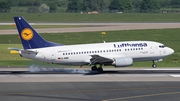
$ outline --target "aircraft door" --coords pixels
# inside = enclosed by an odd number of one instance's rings
[[[150,54],[154,54],[154,46],[152,45],[150,45]]]
[[[54,51],[51,53],[51,61],[52,63],[55,62],[56,58],[56,55]]]

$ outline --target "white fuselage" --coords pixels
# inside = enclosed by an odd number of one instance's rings
[[[124,42],[117,42],[103,43],[89,44],[71,45],[59,46],[42,48],[32,49],[27,49],[30,51],[34,51],[38,53],[35,53],[21,52],[22,57],[29,58],[35,60],[43,61],[45,62],[58,64],[71,65],[86,65],[90,63],[90,59],[92,58],[92,55],[99,55],[99,56],[114,60],[115,58],[124,57],[131,57],[135,63],[135,61],[147,61],[158,60],[170,55],[174,52],[172,48],[166,47],[162,44],[157,42],[149,41],[126,41]]]

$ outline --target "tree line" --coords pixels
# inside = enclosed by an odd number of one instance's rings
[[[35,10],[39,10],[43,12],[45,11],[48,12],[56,12],[57,8],[60,7],[65,8],[67,12],[77,12],[81,11],[82,12],[101,11],[107,10],[107,11],[111,10],[110,11],[126,12],[130,11],[149,12],[155,12],[163,8],[180,8],[180,0],[0,0],[0,11],[6,12],[10,12],[12,6],[13,7],[28,7],[29,12],[30,11]]]

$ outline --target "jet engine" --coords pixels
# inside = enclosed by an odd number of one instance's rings
[[[116,67],[122,67],[131,66],[133,63],[133,59],[130,57],[121,57],[119,58],[115,58],[113,63],[111,64],[114,65]]]

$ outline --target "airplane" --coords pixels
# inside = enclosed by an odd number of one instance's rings
[[[81,66],[85,65],[89,65],[91,66],[91,70],[94,71],[103,72],[103,70],[102,66],[124,67],[133,65],[133,62],[144,61],[152,61],[152,67],[156,69],[156,65],[155,62],[163,61],[162,60],[162,59],[174,53],[174,50],[168,47],[161,43],[152,41],[127,41],[115,42],[111,42],[105,43],[107,42],[99,43],[85,44],[69,45],[65,45],[48,41],[47,41],[39,34],[35,31],[23,17],[19,16],[15,17],[14,16],[14,20],[21,40],[24,49],[11,48],[13,51],[13,49],[18,51],[21,57],[28,58],[34,60],[41,61],[54,64],[70,65]]]

